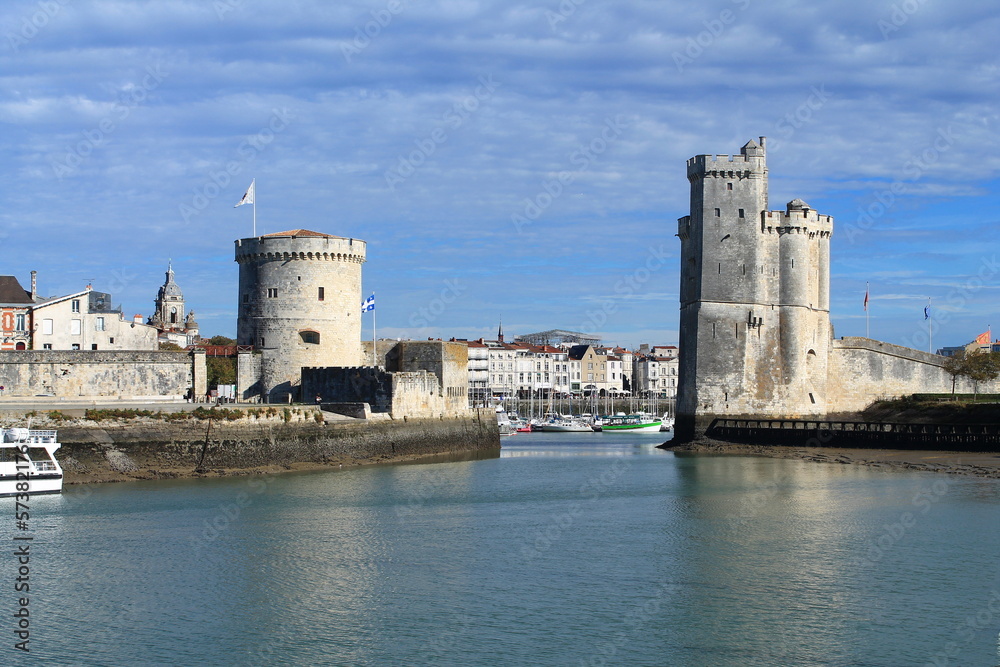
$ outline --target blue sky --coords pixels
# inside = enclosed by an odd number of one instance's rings
[[[992,325],[1000,331],[997,251],[999,15],[993,3],[720,0],[712,2],[568,0],[533,3],[477,0],[269,1],[10,0],[0,8],[0,124],[2,273],[17,275],[24,285],[35,268],[43,295],[66,294],[92,283],[131,313],[148,314],[169,260],[205,334],[235,335],[237,271],[232,241],[251,235],[251,207],[232,208],[256,177],[258,233],[304,228],[368,241],[364,293],[377,293],[378,336],[493,337],[501,315],[507,335],[556,328],[596,331],[610,344],[675,343],[678,318],[677,218],[687,213],[686,158],[698,154],[736,152],[748,139],[768,135],[772,210],[797,196],[836,220],[832,246],[832,315],[837,336],[865,334],[864,290],[871,281],[871,336],[927,349],[923,308],[930,296],[938,323],[933,346],[962,344]]]

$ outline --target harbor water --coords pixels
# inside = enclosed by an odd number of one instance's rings
[[[12,546],[0,560],[5,592],[2,664],[91,665],[858,665],[1000,665],[1000,480],[742,456],[678,455],[654,448],[662,434],[529,434],[505,437],[501,457],[474,461],[373,466],[310,473],[67,487],[63,495],[31,498],[30,534],[30,654],[15,648],[18,562]],[[2,499],[7,544],[16,536],[13,499]]]

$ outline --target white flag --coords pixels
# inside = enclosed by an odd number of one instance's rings
[[[254,204],[255,188],[255,181],[252,182],[248,189],[241,199],[234,207],[238,207],[245,204]]]

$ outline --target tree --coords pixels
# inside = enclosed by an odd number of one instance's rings
[[[1000,374],[1000,353],[992,352],[985,353],[977,352],[961,352],[946,360],[943,369],[953,377],[953,384],[952,395],[955,396],[955,385],[958,376],[968,377],[973,383],[974,387],[974,403],[977,399],[979,383],[995,380]]]
[[[965,356],[965,375],[973,381],[974,385],[974,403],[977,399],[978,391],[978,386],[980,382],[988,382],[993,380],[1000,376],[1000,353],[990,352],[986,353],[974,353]]]
[[[210,387],[221,385],[236,384],[236,359],[228,357],[208,357],[206,360],[207,380]]]
[[[162,351],[183,351],[183,348],[175,343],[171,342],[159,343],[159,349]]]
[[[219,335],[216,335],[207,340],[208,344],[213,345],[236,345],[237,341],[234,339]]]
[[[956,387],[957,377],[961,376],[965,376],[965,362],[966,352],[962,351],[956,353],[952,356],[946,358],[943,367],[946,372],[952,377],[952,399],[955,400]]]

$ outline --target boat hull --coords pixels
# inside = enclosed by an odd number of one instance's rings
[[[637,425],[603,425],[601,432],[606,433],[611,433],[628,432],[632,433],[639,432],[660,432],[661,428],[660,422],[654,422],[656,423]]]
[[[27,481],[29,486],[27,491],[17,491],[17,483],[26,481],[23,478],[19,480],[14,476],[6,475],[0,476],[0,497],[9,497],[26,493],[30,495],[62,493],[63,476],[51,474],[32,474]]]

